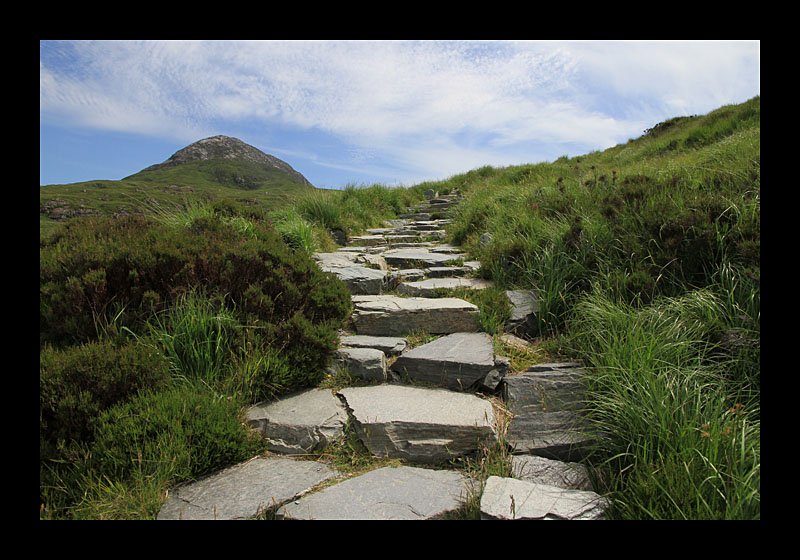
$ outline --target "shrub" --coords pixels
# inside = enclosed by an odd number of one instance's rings
[[[301,216],[295,208],[290,206],[274,212],[270,215],[273,221],[276,229],[286,244],[296,250],[302,250],[309,254],[315,252],[319,245],[312,225],[305,219]]]
[[[221,397],[184,385],[164,391],[142,393],[130,401],[111,408],[99,417],[92,451],[94,471],[113,480],[124,480],[135,474],[169,479],[175,482],[190,480],[248,459],[262,450],[259,438],[253,437],[243,422],[240,404],[234,399]]]
[[[275,231],[260,223],[251,237],[244,237],[226,218],[204,216],[194,219],[188,229],[158,223],[139,216],[130,216],[123,218],[94,218],[68,224],[56,237],[43,243],[40,253],[40,343],[67,344],[91,340],[97,336],[97,325],[111,309],[124,308],[117,323],[138,332],[153,313],[172,307],[177,300],[196,286],[202,286],[210,296],[226,296],[240,314],[240,321],[268,328],[281,348],[305,356],[312,347],[319,352],[314,363],[327,363],[337,346],[333,341],[321,342],[321,332],[326,336],[340,326],[351,312],[350,294],[344,283],[331,274],[323,273],[308,255],[291,251]]]
[[[166,386],[169,379],[168,367],[162,355],[152,349],[136,343],[120,346],[107,342],[93,342],[63,350],[58,350],[48,347],[40,351],[40,441],[43,459],[52,456],[58,440],[71,440],[86,441],[91,439],[97,416],[105,410],[129,398],[138,391]]]
[[[295,369],[290,361],[290,357],[271,345],[255,330],[245,329],[241,346],[230,363],[228,371],[221,387],[222,393],[230,395],[236,395],[243,401],[252,403],[272,399],[284,392],[290,390],[294,383],[294,375]]]

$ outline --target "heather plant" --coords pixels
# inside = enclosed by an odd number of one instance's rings
[[[141,391],[155,391],[169,386],[170,376],[168,364],[161,353],[134,342],[121,345],[105,339],[62,349],[46,346],[40,350],[40,500],[52,510],[75,499],[73,492],[82,485],[80,479],[82,470],[80,466],[89,452],[86,448],[94,439],[100,415]]]
[[[244,427],[240,402],[188,385],[180,385],[163,391],[145,391],[105,411],[98,419],[95,440],[89,445],[76,445],[70,469],[63,469],[44,487],[49,501],[43,503],[42,517],[80,519],[154,519],[163,503],[165,493],[170,487],[245,460],[263,451],[262,443]]]
[[[248,321],[278,326],[293,318],[292,331],[304,316],[312,324],[327,322],[338,324],[347,317],[350,305],[349,294],[341,281],[321,272],[308,255],[291,251],[275,231],[262,224],[257,226],[257,234],[245,238],[223,218],[205,216],[194,219],[188,229],[158,224],[137,215],[118,219],[108,218],[89,219],[69,224],[40,250],[40,341],[59,345],[96,338],[98,319],[121,306],[125,310],[115,322],[137,333],[153,314],[169,308],[184,294],[201,284],[209,291],[209,295],[229,298]],[[330,356],[333,345],[327,345],[322,360]],[[279,328],[274,333],[286,341]],[[289,343],[303,345],[301,339]]]
[[[194,207],[186,216],[91,218],[72,221],[40,245],[40,438],[41,446],[40,483],[44,517],[81,516],[92,509],[78,489],[93,495],[99,503],[123,492],[136,501],[161,489],[166,479],[144,467],[161,459],[149,458],[130,472],[130,457],[157,455],[172,445],[184,447],[198,466],[184,467],[179,479],[247,457],[229,449],[252,450],[252,446],[234,443],[238,436],[222,424],[223,416],[231,429],[244,430],[236,417],[243,404],[319,383],[338,343],[337,331],[352,309],[349,291],[335,276],[323,273],[305,252],[289,248],[263,215],[239,214],[232,204]],[[92,447],[109,430],[114,433],[98,447],[123,436],[107,424],[125,426],[130,418],[132,434],[152,425],[161,425],[159,438],[124,449]],[[206,420],[213,425],[176,420],[189,409],[174,407],[195,399],[197,410],[218,410]],[[150,407],[159,418],[172,413],[171,420],[157,421],[145,414],[131,415],[131,401]],[[213,446],[185,433],[190,423],[219,439]],[[102,416],[117,406],[124,416]],[[207,447],[207,456],[197,457],[196,445]],[[146,401],[135,400],[148,391]]]
[[[135,343],[120,346],[105,340],[63,349],[45,347],[40,352],[40,441],[42,458],[50,458],[54,456],[59,440],[91,440],[97,415],[139,391],[166,387],[170,381],[167,363],[161,353]]]
[[[108,477],[123,480],[131,477],[133,472],[155,476],[167,476],[174,482],[190,480],[252,457],[262,449],[260,441],[252,435],[243,423],[241,404],[234,399],[187,386],[177,386],[167,391],[141,393],[128,402],[116,406],[100,415],[92,449],[93,467]]]

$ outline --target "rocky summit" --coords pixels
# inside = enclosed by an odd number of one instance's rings
[[[337,252],[314,255],[319,266],[347,282],[354,306],[350,330],[341,333],[339,353],[327,373],[357,381],[337,390],[315,388],[249,408],[246,424],[265,439],[270,453],[171,490],[158,519],[246,519],[262,514],[279,519],[380,520],[441,519],[456,514],[468,500],[480,503],[480,519],[601,519],[609,503],[593,490],[583,458],[591,439],[581,432],[582,377],[587,373],[575,363],[542,364],[521,372],[510,371],[510,359],[495,354],[492,336],[478,331],[478,307],[459,298],[437,298],[426,288],[446,286],[483,290],[488,286],[469,277],[481,263],[465,262],[459,248],[441,244],[440,232],[448,220],[431,220],[431,213],[445,211],[458,202],[458,195],[441,197],[430,191],[426,203],[364,236],[357,236]],[[404,464],[348,476],[312,456],[338,441],[356,437],[373,456],[398,459]],[[448,465],[501,442],[510,446],[513,477],[490,477],[482,484]],[[508,344],[521,345],[538,309],[535,293],[506,292],[513,314],[503,338]],[[411,348],[409,334],[423,332],[434,335],[430,341]]]
[[[311,186],[310,182],[301,174],[292,168],[289,164],[250,145],[236,138],[220,135],[200,140],[178,151],[165,161],[145,168],[142,172],[152,171],[168,167],[176,166],[196,161],[202,161],[214,159],[240,160],[279,170],[293,177],[296,181]]]

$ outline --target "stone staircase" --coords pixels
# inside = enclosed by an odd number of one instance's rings
[[[588,438],[581,433],[581,364],[572,363],[540,364],[522,372],[511,372],[509,359],[495,355],[491,336],[479,331],[477,306],[457,298],[430,298],[432,290],[442,287],[486,288],[492,283],[469,276],[481,266],[454,247],[442,243],[447,219],[430,219],[458,204],[459,194],[439,197],[430,191],[426,202],[398,219],[353,238],[340,251],[314,255],[320,267],[341,277],[353,294],[354,310],[349,331],[341,333],[338,356],[328,373],[367,380],[365,385],[338,390],[312,389],[276,401],[258,404],[247,411],[248,424],[266,438],[270,453],[173,489],[157,519],[247,519],[266,512],[279,519],[436,519],[462,507],[467,497],[481,491],[480,484],[457,470],[442,468],[446,460],[476,452],[481,445],[493,445],[499,440],[512,447],[513,478],[489,477],[483,485],[480,501],[481,519],[601,519],[608,502],[592,490],[586,468],[577,461],[585,457]],[[374,456],[402,459],[404,466],[379,468],[350,479],[324,463],[308,459],[310,454],[341,438],[349,425]],[[536,298],[527,291],[506,292],[514,312],[508,324],[509,341],[524,345],[524,332],[536,315]],[[417,331],[441,336],[433,341],[409,350],[406,337]]]

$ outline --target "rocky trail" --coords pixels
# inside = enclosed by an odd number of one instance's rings
[[[492,336],[478,331],[478,307],[462,299],[429,297],[440,287],[486,288],[491,283],[471,276],[481,263],[468,261],[460,249],[442,243],[447,219],[435,218],[459,202],[458,194],[439,197],[428,191],[429,199],[406,215],[350,240],[340,251],[314,255],[320,267],[345,281],[353,295],[354,310],[349,332],[342,332],[337,359],[328,373],[364,379],[370,383],[338,390],[314,389],[251,407],[247,414],[248,424],[268,441],[270,453],[173,489],[157,519],[247,519],[268,511],[277,518],[351,520],[440,518],[462,507],[467,497],[479,492],[481,519],[601,519],[608,502],[592,490],[586,468],[581,464],[588,441],[581,433],[582,365],[575,363],[539,364],[521,372],[510,371],[510,359],[495,355]],[[341,437],[349,426],[374,456],[402,459],[403,466],[379,468],[350,478],[323,462],[311,460],[309,455]],[[483,485],[458,470],[443,468],[447,461],[501,440],[512,448],[513,478],[490,476]],[[536,300],[527,291],[506,292],[513,309],[507,335],[525,337],[526,326],[536,312]],[[407,336],[418,331],[440,336],[431,342],[409,349]]]

